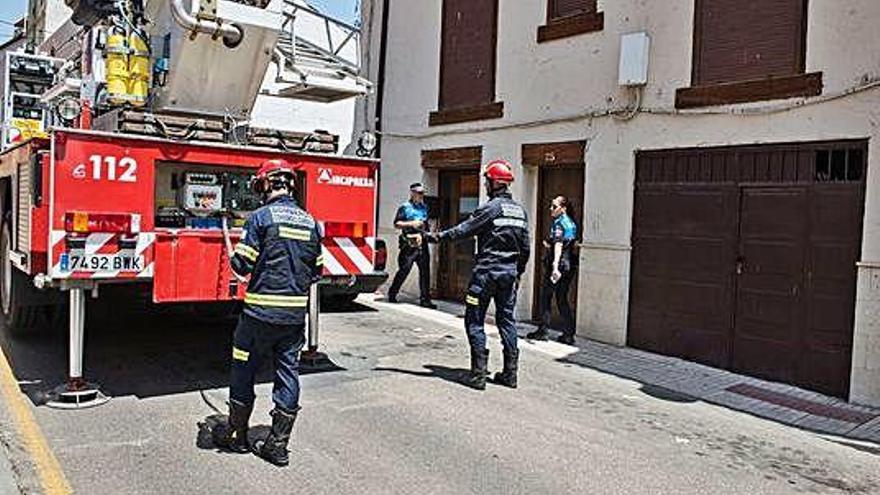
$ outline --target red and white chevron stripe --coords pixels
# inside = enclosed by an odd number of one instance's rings
[[[353,275],[374,273],[375,237],[359,238],[339,237],[323,238],[324,275]]]
[[[110,279],[151,278],[153,274],[153,246],[157,236],[153,233],[142,233],[136,234],[137,240],[133,255],[135,257],[144,256],[144,268],[140,272],[132,271],[102,271],[98,272],[78,271],[66,271],[61,268],[61,254],[70,251],[66,242],[68,233],[64,231],[51,231],[51,243],[50,276],[55,279]],[[91,233],[86,239],[83,254],[115,254],[121,251],[117,241],[124,235],[112,233]]]

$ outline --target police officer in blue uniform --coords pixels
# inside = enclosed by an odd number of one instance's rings
[[[485,314],[490,301],[494,300],[496,309],[496,321],[501,334],[503,349],[503,371],[494,376],[494,382],[513,388],[517,388],[518,350],[514,311],[519,278],[525,270],[530,255],[528,221],[524,208],[512,198],[508,188],[514,179],[511,165],[503,160],[496,160],[489,163],[484,173],[486,190],[490,199],[461,224],[439,233],[428,234],[429,241],[435,242],[477,237],[478,249],[466,297],[465,325],[471,352],[471,370],[466,384],[476,389],[484,391],[486,384],[488,357],[484,327]]]
[[[251,215],[244,226],[244,234],[234,250],[232,269],[241,277],[250,275],[243,311],[234,334],[228,424],[219,425],[212,433],[215,444],[232,452],[243,453],[253,450],[257,455],[278,466],[288,465],[289,459],[287,447],[299,409],[300,389],[298,371],[298,355],[305,342],[305,317],[307,312],[309,287],[319,279],[322,271],[321,230],[316,221],[293,200],[295,169],[284,160],[269,160],[262,165],[254,181],[254,189],[264,195],[265,204]],[[254,387],[255,377],[263,359],[271,356],[274,367],[272,425],[268,436],[250,446],[248,440],[248,424],[255,398]]]
[[[569,287],[574,275],[576,262],[573,250],[577,237],[577,226],[568,214],[569,200],[564,196],[557,196],[552,200],[550,208],[553,219],[548,237],[543,241],[547,250],[544,257],[544,273],[541,291],[541,304],[542,324],[536,331],[528,334],[527,338],[537,340],[547,340],[548,336],[547,330],[551,317],[551,302],[554,297],[563,323],[562,333],[557,340],[568,345],[574,344],[574,320],[568,297]]]
[[[417,264],[419,272],[420,302],[421,306],[433,309],[437,307],[432,303],[430,293],[430,257],[427,244],[424,240],[423,233],[427,225],[428,215],[428,207],[424,200],[425,189],[421,183],[415,183],[410,186],[410,200],[404,203],[398,208],[394,222],[395,227],[401,230],[399,238],[398,270],[389,289],[387,296],[387,302],[396,303],[400,288],[410,273],[413,264]]]

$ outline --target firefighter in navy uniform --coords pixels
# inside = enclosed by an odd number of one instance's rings
[[[528,221],[524,208],[510,196],[509,187],[514,179],[510,164],[503,160],[495,160],[488,164],[484,173],[485,185],[490,200],[475,211],[467,220],[456,226],[444,231],[427,235],[430,242],[461,239],[477,236],[478,246],[474,267],[466,296],[465,326],[470,346],[471,370],[467,385],[480,390],[485,389],[489,354],[486,344],[484,321],[489,302],[494,299],[496,310],[496,319],[503,343],[503,371],[494,376],[494,382],[513,388],[517,388],[518,349],[514,310],[519,279],[524,271],[530,255]]]
[[[253,452],[275,465],[283,466],[289,463],[287,446],[299,409],[300,389],[298,371],[298,355],[305,342],[305,324],[310,286],[319,279],[322,271],[321,230],[315,220],[293,200],[295,171],[290,164],[282,160],[269,160],[261,166],[254,181],[254,189],[264,196],[265,204],[251,215],[245,224],[244,235],[234,249],[231,268],[241,276],[250,275],[243,311],[234,334],[228,424],[220,425],[213,433],[214,442],[220,447],[239,453]],[[264,357],[273,358],[274,374],[272,425],[268,436],[250,446],[248,440],[248,423],[255,399],[254,386],[255,376]]]

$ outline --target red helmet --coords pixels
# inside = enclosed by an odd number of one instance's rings
[[[277,173],[285,173],[291,175],[295,175],[295,168],[288,161],[281,159],[271,159],[263,162],[260,167],[257,173],[257,179],[265,179]]]
[[[486,167],[484,174],[484,177],[493,181],[508,184],[512,183],[514,181],[514,177],[511,164],[507,161],[502,159],[497,159],[489,162]]]
[[[253,186],[254,190],[259,193],[268,192],[270,181],[286,181],[289,188],[293,189],[296,169],[292,164],[285,160],[281,159],[271,159],[263,162],[260,167],[254,179]]]

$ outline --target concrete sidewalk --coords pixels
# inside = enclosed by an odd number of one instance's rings
[[[579,338],[576,346],[569,346],[550,341],[544,342],[521,341],[521,348],[550,355],[562,363],[581,366],[635,381],[652,388],[652,392],[669,400],[684,402],[703,401],[811,431],[880,444],[880,409],[854,405],[840,399],[788,385],[758,379],[672,357],[663,356],[630,348],[621,348]],[[382,298],[361,297],[361,301],[427,318],[439,318],[445,323],[450,323],[449,318],[460,319],[464,313],[464,305],[438,301],[438,312],[407,303],[395,304],[384,303]],[[518,323],[520,337],[536,328],[530,323]],[[487,333],[498,335],[491,316],[487,321]]]

